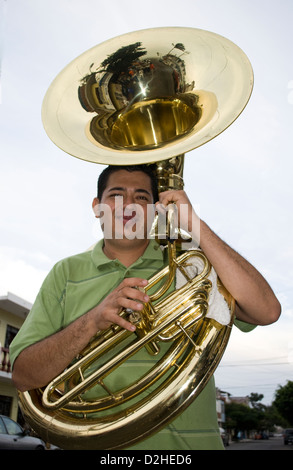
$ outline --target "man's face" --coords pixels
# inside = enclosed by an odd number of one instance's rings
[[[153,198],[150,177],[141,171],[129,172],[125,170],[119,170],[110,175],[107,185],[99,202],[99,209],[103,215],[101,218],[101,222],[105,238],[120,239],[125,238],[130,239],[137,238],[146,239],[150,225],[153,213]]]

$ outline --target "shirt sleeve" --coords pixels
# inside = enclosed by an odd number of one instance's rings
[[[22,350],[35,343],[55,333],[61,329],[63,324],[63,319],[62,298],[61,293],[57,292],[53,280],[53,273],[50,273],[45,280],[40,290],[31,310],[21,328],[10,345],[10,359],[12,368],[15,360]]]
[[[240,331],[245,332],[249,332],[253,330],[257,327],[257,325],[251,324],[245,322],[235,318],[234,320],[234,324]]]

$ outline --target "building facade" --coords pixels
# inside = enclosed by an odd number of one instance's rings
[[[0,299],[0,414],[8,416],[16,421],[19,421],[19,415],[17,391],[12,382],[12,377],[10,360],[9,355],[9,345],[22,325],[32,306],[30,303],[10,293],[5,296],[1,296]]]

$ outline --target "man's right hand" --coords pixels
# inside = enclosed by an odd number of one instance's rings
[[[88,312],[88,314],[96,324],[97,330],[103,330],[109,327],[113,324],[116,324],[130,331],[135,331],[135,326],[123,318],[119,315],[123,309],[142,310],[144,303],[148,302],[149,298],[143,291],[143,289],[138,289],[146,287],[148,281],[140,278],[127,278],[122,281],[120,285],[113,290],[101,303]]]
[[[146,287],[148,281],[140,278],[127,278],[104,299],[101,303],[85,314],[80,317],[65,328],[50,336],[24,349],[15,360],[13,371],[13,381],[16,387],[21,391],[29,390],[45,386],[51,380],[63,371],[71,362],[81,350],[85,347],[98,330],[103,330],[107,328],[112,324],[116,324],[130,331],[134,331],[136,327],[118,315],[125,307],[134,310],[142,310],[143,304],[150,299],[140,288]]]

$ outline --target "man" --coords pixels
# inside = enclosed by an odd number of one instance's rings
[[[96,245],[93,250],[64,260],[57,264],[49,274],[42,287],[30,314],[11,346],[11,356],[13,364],[13,380],[17,388],[22,391],[44,386],[66,368],[97,332],[115,324],[131,331],[135,330],[134,325],[119,316],[121,310],[127,308],[140,311],[149,298],[142,289],[147,285],[147,279],[161,269],[167,262],[155,241],[147,238],[148,207],[156,201],[153,179],[146,166],[133,167],[110,167],[103,172],[99,180],[99,192],[92,205],[99,217],[103,218],[103,230],[106,225],[111,227],[107,237]],[[255,325],[265,325],[275,322],[280,314],[280,305],[270,287],[257,270],[219,238],[203,221],[199,221],[184,191],[168,191],[160,194],[158,202],[166,207],[170,202],[175,203],[180,216],[180,205],[188,206],[187,217],[182,223],[192,231],[192,236],[200,241],[200,246],[228,290],[236,300],[236,323],[242,329],[248,331]],[[222,447],[217,428],[214,384],[212,379],[193,404],[169,426],[158,434],[133,447],[137,449],[214,449]],[[126,235],[130,224],[130,231],[143,227],[143,236],[135,238]],[[135,220],[130,205],[140,207],[140,217]],[[117,198],[121,203],[117,210]],[[103,216],[98,209],[104,208]]]

